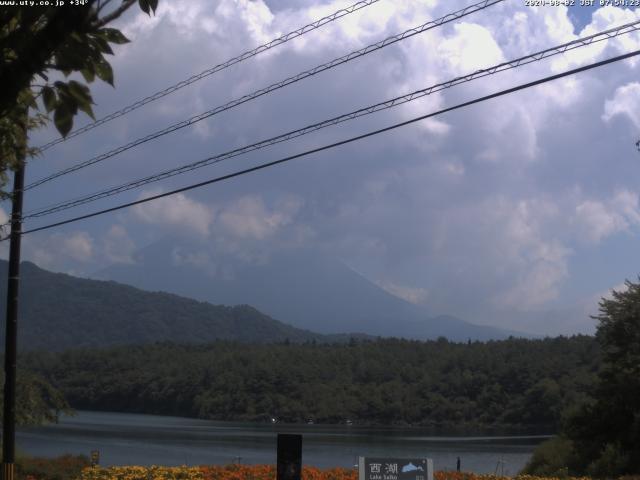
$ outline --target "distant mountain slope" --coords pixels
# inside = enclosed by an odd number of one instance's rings
[[[44,270],[29,262],[22,262],[21,301],[19,311],[19,349],[24,350],[41,349],[60,350],[72,347],[100,347],[124,344],[139,344],[170,340],[176,342],[202,343],[220,339],[248,342],[269,342],[289,340],[293,342],[312,340],[345,340],[344,336],[328,338],[284,324],[246,305],[230,307],[209,304],[167,293],[151,293],[129,286],[110,282],[83,279]],[[0,308],[4,313],[6,306],[7,261],[0,261]]]
[[[491,327],[472,324],[451,316],[431,317],[426,309],[394,296],[354,271],[338,260],[303,249],[272,253],[266,261],[246,262],[223,254],[211,259],[211,251],[196,245],[189,245],[173,239],[167,239],[141,250],[136,254],[134,263],[114,265],[98,273],[97,278],[114,280],[152,291],[165,291],[217,304],[249,304],[274,317],[296,327],[324,333],[363,332],[372,335],[425,339],[431,339],[443,336],[455,341],[499,339],[526,335]],[[198,260],[207,259],[198,266]]]

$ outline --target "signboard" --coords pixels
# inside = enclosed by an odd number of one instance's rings
[[[99,465],[99,451],[97,450],[92,450],[90,454],[90,458],[91,466],[95,466]]]
[[[420,458],[397,458],[375,457],[359,457],[359,480],[433,480],[433,463],[432,459]]]

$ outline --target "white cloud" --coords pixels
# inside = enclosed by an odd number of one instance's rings
[[[189,251],[177,246],[172,251],[171,262],[176,266],[192,266],[197,268],[209,275],[209,276],[214,277],[219,273],[219,268],[210,252],[203,250]]]
[[[252,195],[241,198],[222,209],[219,215],[219,220],[225,231],[237,237],[244,238],[263,239],[276,233],[279,229],[292,223],[295,216],[302,206],[300,199],[291,197],[283,200],[273,209],[269,209],[260,197]]]
[[[510,308],[525,311],[541,307],[558,297],[560,288],[568,276],[567,260],[572,251],[557,239],[553,238],[548,226],[559,214],[557,207],[546,199],[528,199],[520,201],[510,208],[502,201],[498,217],[503,226],[497,226],[504,232],[496,246],[501,251],[502,259],[496,259],[501,267],[513,271],[511,285],[495,296],[495,304],[502,308]]]
[[[123,226],[118,224],[116,224],[111,226],[104,238],[103,243],[104,255],[109,262],[118,263],[133,263],[132,255],[135,250],[135,244]]]
[[[628,190],[618,190],[610,199],[603,201],[588,199],[581,202],[575,207],[575,221],[577,228],[578,239],[585,240],[589,243],[597,244],[608,237],[621,232],[629,231],[630,227],[634,225],[640,225],[639,195]]]
[[[576,215],[583,228],[583,234],[591,243],[599,243],[602,239],[619,232],[627,229],[628,225],[623,216],[616,212],[609,209],[603,203],[596,201],[588,200],[583,202],[576,207]]]
[[[496,297],[497,303],[502,307],[508,307],[522,311],[526,311],[542,307],[549,302],[558,298],[562,284],[568,277],[567,258],[571,251],[558,243],[542,243],[530,252],[531,256],[526,266],[518,277],[515,285]]]
[[[488,29],[480,25],[471,23],[462,22],[454,25],[455,34],[441,42],[438,46],[438,54],[447,60],[450,66],[450,71],[458,75],[466,74],[504,61],[504,57],[501,49]]]
[[[134,217],[142,222],[172,231],[178,229],[183,232],[191,232],[206,237],[210,232],[210,227],[214,219],[214,210],[209,206],[188,197],[184,194],[180,193],[135,206],[132,210]],[[159,190],[151,190],[143,193],[139,198],[146,198],[161,193]]]
[[[28,236],[23,239],[23,258],[32,261],[42,268],[68,272],[75,271],[76,267],[82,268],[92,263],[95,259],[96,251],[95,242],[92,236],[86,231],[78,231],[69,233],[56,233],[46,236]]]
[[[381,281],[377,284],[389,293],[400,298],[417,305],[425,303],[428,299],[428,289],[417,287],[412,287],[401,285],[388,281]]]
[[[76,232],[69,235],[59,234],[55,240],[59,240],[61,245],[61,252],[67,255],[71,258],[78,261],[85,262],[91,260],[94,252],[94,239],[86,232]]]
[[[620,115],[626,116],[633,123],[636,128],[640,128],[640,83],[632,82],[616,88],[613,98],[606,100],[604,107],[604,112],[602,116],[603,120],[607,122],[611,121],[615,116]]]
[[[621,242],[637,240],[640,212],[636,191],[640,181],[633,144],[640,124],[640,85],[630,65],[615,64],[464,109],[319,155],[311,161],[297,162],[212,189],[171,197],[132,209],[124,231],[110,230],[111,222],[89,233],[98,240],[92,254],[128,261],[128,240],[143,245],[167,233],[182,231],[224,252],[259,263],[271,248],[306,245],[334,253],[373,278],[393,278],[397,293],[415,300],[428,291],[427,303],[440,311],[489,322],[497,309],[516,327],[517,312],[556,306],[572,282],[573,255],[609,255],[606,242],[619,234]],[[219,115],[158,142],[150,142],[101,175],[67,182],[59,190],[79,195],[78,186],[130,179],[132,171],[141,172],[136,157],[152,158],[154,170],[174,166],[177,158],[195,160],[428,86],[576,38],[565,8],[527,8],[520,2],[504,2],[455,22],[428,31]],[[284,7],[270,11],[262,0],[195,0],[187,2],[161,2],[157,17],[130,16],[126,29],[134,41],[118,51],[113,63],[118,82],[117,99],[110,86],[96,93],[97,101],[106,108],[125,98],[137,99],[352,3],[348,0],[315,2],[287,1]],[[205,110],[459,8],[450,2],[396,0],[379,2],[248,61],[207,78],[104,128],[104,139],[121,138],[122,142]],[[264,158],[311,148],[447,107],[463,101],[638,47],[639,32],[445,90],[386,112],[368,116],[265,151]],[[580,36],[638,19],[640,11],[602,7]],[[177,251],[174,261],[218,268],[212,256],[198,251]],[[52,264],[63,265],[69,257],[42,248],[40,254]],[[86,143],[72,144],[79,152],[94,152],[95,142],[88,135]],[[580,279],[581,296],[598,290],[588,279]],[[61,165],[72,152],[60,145],[60,157],[54,160]],[[236,159],[247,164],[263,159],[263,154]],[[619,281],[615,272],[602,273],[612,285]],[[621,118],[633,128],[614,128]],[[291,195],[289,201],[276,202],[277,195]],[[196,171],[184,183],[201,179]],[[181,182],[168,179],[166,190]]]

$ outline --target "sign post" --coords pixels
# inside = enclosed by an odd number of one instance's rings
[[[98,450],[92,450],[90,453],[90,458],[91,466],[94,467],[99,465],[100,459],[100,454]]]
[[[393,458],[371,457],[359,457],[358,471],[359,475],[359,480],[433,480],[433,463],[432,459],[422,458]]]

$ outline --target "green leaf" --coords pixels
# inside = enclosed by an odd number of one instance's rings
[[[92,40],[96,46],[98,51],[112,55],[115,54],[109,45],[109,44],[105,39],[101,37],[95,36]]]
[[[54,89],[48,86],[44,86],[42,90],[43,101],[45,108],[48,113],[54,110],[56,105],[57,101],[56,95]]]
[[[142,11],[148,14],[150,13],[150,9],[149,0],[138,0],[139,5]]]
[[[86,104],[78,104],[78,108],[86,114],[95,121],[95,116],[91,106],[92,105],[88,103]]]
[[[95,120],[91,105],[93,104],[92,96],[88,87],[75,81],[71,81],[69,84],[69,92],[76,102],[78,108],[85,113]]]
[[[80,70],[80,72],[85,80],[89,83],[93,82],[95,78],[95,72],[93,64],[89,64],[86,68]]]
[[[110,65],[104,58],[101,62],[97,63],[95,67],[96,75],[102,80],[108,83],[112,86],[114,85],[113,71]]]
[[[88,87],[72,79],[68,84],[70,94],[75,97],[80,101],[85,102],[92,102],[92,99],[90,91]]]
[[[131,41],[125,37],[119,30],[112,28],[102,28],[98,33],[102,34],[103,38],[105,38],[108,42],[118,44],[123,44],[128,43]]]
[[[30,94],[27,98],[27,103],[29,107],[37,111],[38,107],[35,96],[32,94]]]
[[[25,89],[20,92],[18,98],[19,102],[28,107],[32,108],[36,110],[38,109],[37,103],[34,95],[31,89]]]
[[[71,131],[73,124],[73,114],[67,103],[60,103],[56,109],[54,115],[54,123],[57,129],[64,138]]]
[[[157,8],[158,4],[158,0],[148,0],[149,5],[154,15]]]

